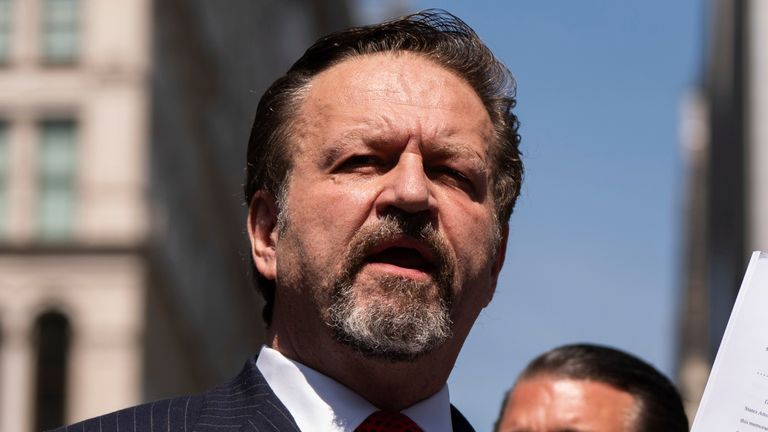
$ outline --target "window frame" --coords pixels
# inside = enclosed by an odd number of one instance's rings
[[[81,0],[40,0],[41,7],[40,24],[40,47],[42,60],[45,65],[54,67],[59,66],[65,67],[77,64],[79,60],[81,49],[81,15],[80,17],[81,4]],[[71,37],[71,51],[64,54],[57,54],[53,48],[51,42],[56,37],[55,32],[59,32],[59,37]],[[70,20],[62,20],[56,23],[56,17],[52,16],[55,7],[51,6],[57,2],[63,3],[68,2],[73,5],[69,12],[71,16]]]
[[[78,120],[72,117],[53,117],[42,119],[38,124],[38,155],[37,170],[38,192],[37,233],[40,241],[53,243],[69,241],[73,236],[76,221],[77,199],[77,171],[79,134],[80,126]],[[46,150],[46,146],[55,146],[54,141],[48,141],[47,135],[52,127],[63,127],[68,127],[70,136],[67,142],[69,163],[66,171],[57,173],[55,165],[45,160],[47,152],[53,150]],[[64,213],[52,216],[48,214],[51,204],[50,197],[57,194],[68,195],[68,202],[64,207]],[[62,220],[65,222],[55,222]]]

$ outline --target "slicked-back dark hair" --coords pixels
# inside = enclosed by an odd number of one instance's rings
[[[574,344],[556,348],[541,355],[532,361],[518,377],[518,383],[533,377],[547,375],[556,378],[562,378],[600,382],[632,395],[636,402],[637,414],[634,420],[633,432],[688,432],[689,424],[680,395],[670,380],[648,363],[633,355],[610,347],[588,344]],[[508,392],[502,405],[501,419],[513,388]]]
[[[479,96],[489,114],[494,130],[494,142],[488,144],[492,163],[492,191],[496,211],[495,217],[500,225],[507,224],[520,190],[523,172],[519,149],[518,118],[511,112],[515,104],[515,82],[509,70],[498,60],[470,27],[458,18],[442,10],[429,10],[374,25],[352,28],[320,38],[284,75],[274,82],[261,98],[255,117],[248,146],[245,191],[245,201],[248,206],[256,192],[262,190],[275,195],[280,208],[292,166],[291,143],[296,114],[304,100],[304,94],[311,80],[321,72],[347,59],[365,55],[393,52],[408,52],[420,55],[453,72],[466,81]],[[253,269],[258,289],[265,298],[264,319],[270,325],[275,285]]]

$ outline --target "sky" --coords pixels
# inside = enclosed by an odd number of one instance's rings
[[[429,8],[444,8],[466,21],[515,75],[518,85],[518,108],[526,173],[521,197],[512,216],[506,260],[492,304],[480,315],[449,380],[451,399],[478,431],[492,430],[504,394],[524,366],[536,355],[562,344],[584,342],[612,345],[640,356],[674,379],[682,280],[681,271],[686,175],[680,137],[680,112],[684,99],[696,88],[700,74],[706,21],[704,0],[571,0],[443,1],[413,0],[400,3],[414,11]],[[362,11],[371,21],[388,12],[381,1],[364,1]]]

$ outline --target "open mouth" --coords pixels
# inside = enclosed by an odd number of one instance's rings
[[[404,239],[400,239],[392,242],[388,242],[379,245],[370,252],[365,258],[365,262],[371,264],[383,264],[406,269],[428,273],[436,270],[436,265],[434,256],[428,247],[422,242]]]

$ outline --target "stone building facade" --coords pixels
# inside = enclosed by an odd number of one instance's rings
[[[752,250],[768,250],[768,115],[768,17],[768,2],[760,0],[709,0],[701,84],[684,112],[683,127],[689,174],[684,277],[686,292],[682,311],[679,380],[691,417],[695,412],[733,305]]]
[[[233,375],[263,340],[260,303],[250,284],[241,189],[245,151],[251,119],[261,93],[317,35],[349,24],[350,14],[345,1],[167,0],[0,0],[0,431],[32,431],[72,422],[139,402],[198,390]],[[110,392],[98,390],[109,382]]]

